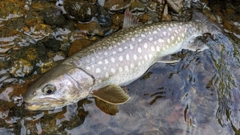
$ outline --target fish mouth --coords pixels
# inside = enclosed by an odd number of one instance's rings
[[[52,102],[48,103],[48,102],[26,102],[25,100],[24,105],[25,103],[25,109],[32,111],[43,110],[49,110],[57,108],[57,107],[62,105],[63,103],[62,101]]]
[[[43,104],[35,103],[29,103],[25,102],[25,108],[32,111],[39,110],[40,107],[41,109],[42,105]]]
[[[25,102],[25,108],[28,110],[34,111],[39,110],[44,110],[42,109],[45,105],[45,107],[51,105],[48,103],[40,103],[42,102],[38,103],[31,103]]]

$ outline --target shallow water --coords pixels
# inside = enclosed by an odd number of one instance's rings
[[[0,65],[0,125],[0,134],[71,134],[75,135],[100,134],[108,135],[121,134],[145,134],[171,135],[190,134],[188,135],[217,134],[223,135],[230,134],[239,134],[240,124],[240,102],[239,98],[240,94],[240,40],[237,32],[228,32],[231,30],[224,28],[225,32],[217,36],[214,40],[209,37],[204,40],[210,48],[201,52],[193,52],[185,50],[173,55],[174,58],[180,58],[179,63],[169,64],[157,63],[152,66],[145,75],[124,88],[131,98],[128,102],[122,105],[118,106],[118,110],[110,107],[99,109],[99,104],[95,104],[95,99],[90,97],[72,105],[53,111],[39,111],[33,112],[25,110],[23,102],[22,96],[31,83],[39,77],[38,73],[47,70],[53,66],[56,61],[63,59],[65,55],[59,54],[55,55],[50,51],[46,50],[49,57],[54,55],[55,59],[50,60],[46,57],[38,58],[46,54],[37,53],[38,49],[43,51],[41,47],[42,43],[37,41],[43,41],[46,37],[51,36],[62,41],[66,41],[62,47],[68,47],[67,39],[72,40],[79,38],[77,33],[71,33],[70,29],[56,28],[54,32],[46,26],[41,24],[37,28],[31,26],[29,30],[21,31],[17,27],[21,27],[22,18],[16,19],[25,13],[22,11],[18,11],[19,15],[9,15],[6,20],[10,21],[8,25],[18,22],[16,27],[17,33],[10,27],[2,29],[4,19],[0,19],[0,30],[9,31],[1,35],[0,42],[0,56],[1,60]],[[30,64],[18,57],[32,58],[35,55],[36,59],[41,68],[35,71],[30,71],[37,68],[31,66],[31,59]],[[16,73],[17,77],[8,73],[15,71],[13,67],[17,68]],[[40,11],[41,7],[36,3],[35,8]],[[24,50],[22,46],[29,46],[33,47]]]

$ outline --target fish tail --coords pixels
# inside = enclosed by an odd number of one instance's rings
[[[218,23],[217,25],[217,23],[210,20],[209,18],[199,11],[195,10],[193,10],[192,17],[192,21],[194,21],[202,24],[203,28],[202,31],[203,29],[203,33],[209,33],[213,36],[217,35],[222,33],[222,29]]]

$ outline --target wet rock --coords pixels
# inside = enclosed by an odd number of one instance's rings
[[[58,51],[59,50],[61,46],[60,41],[55,39],[56,38],[49,38],[45,43],[44,41],[45,46],[53,51]]]
[[[141,0],[139,1],[145,4],[149,2],[151,0]]]
[[[87,46],[93,43],[93,41],[85,39],[79,39],[81,40],[76,40],[72,43],[68,53],[68,56],[70,56],[74,54],[82,49]]]
[[[171,17],[168,13],[168,5],[165,5],[164,9],[161,20],[164,21],[170,21],[171,19]]]
[[[32,72],[33,68],[33,67],[29,61],[23,59],[19,59],[19,60],[14,61],[11,66],[10,71],[9,71],[11,75],[13,75],[15,77],[24,77],[28,75]]]
[[[3,19],[9,19],[18,17],[23,16],[26,12],[27,11],[24,7],[25,3],[23,1],[15,0],[10,0],[12,1],[6,0],[1,0],[0,3],[0,18]]]
[[[147,4],[147,8],[148,10],[156,12],[157,7],[157,3],[152,1]]]
[[[106,0],[105,5],[104,3],[104,8],[108,10],[109,11],[115,12],[118,11],[122,11],[130,6],[131,0],[113,0],[115,1],[111,0]]]
[[[145,12],[146,8],[139,0],[135,0],[137,1],[132,2],[130,6],[130,11],[134,14],[135,13],[139,14],[143,14]]]
[[[87,22],[91,20],[95,15],[96,17],[97,11],[97,6],[89,2],[85,1],[81,1],[67,0],[68,1],[64,1],[64,7],[65,11],[75,18],[75,19],[83,22]]]
[[[122,14],[114,14],[112,17],[113,24],[117,26],[122,26],[123,22],[124,15]]]
[[[49,9],[44,10],[44,16],[43,14],[44,20],[44,22],[49,25],[63,26],[66,22],[65,17],[59,12],[54,9],[51,8]]]
[[[150,24],[154,22],[158,22],[159,21],[158,16],[159,15],[155,12],[147,12],[147,13],[140,16],[139,17],[140,21],[147,24]]]
[[[167,0],[167,3],[170,8],[177,13],[181,13],[180,12],[183,7],[182,2],[184,1],[182,0]]]
[[[104,27],[108,27],[111,26],[112,22],[110,15],[102,6],[98,6],[98,12],[97,19],[100,25]]]
[[[104,34],[104,33],[100,25],[98,25],[100,24],[94,21],[92,21],[88,23],[78,23],[77,25],[78,29],[84,32],[88,35],[95,36],[93,35],[103,36]]]

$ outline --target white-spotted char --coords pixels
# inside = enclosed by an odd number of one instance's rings
[[[212,23],[206,19],[202,21],[178,22],[161,22],[149,25],[144,25],[122,29],[117,32],[102,39],[72,56],[46,74],[30,87],[24,96],[24,99],[27,104],[27,108],[31,110],[42,110],[60,107],[76,102],[90,94],[94,90],[98,90],[106,86],[115,85],[110,88],[115,88],[119,85],[120,86],[126,85],[143,75],[148,69],[152,65],[163,57],[180,51],[183,49],[189,49],[190,42],[194,41],[196,37],[200,36],[204,33],[218,33],[219,27],[211,25]],[[101,97],[99,93],[96,93],[97,97]]]

